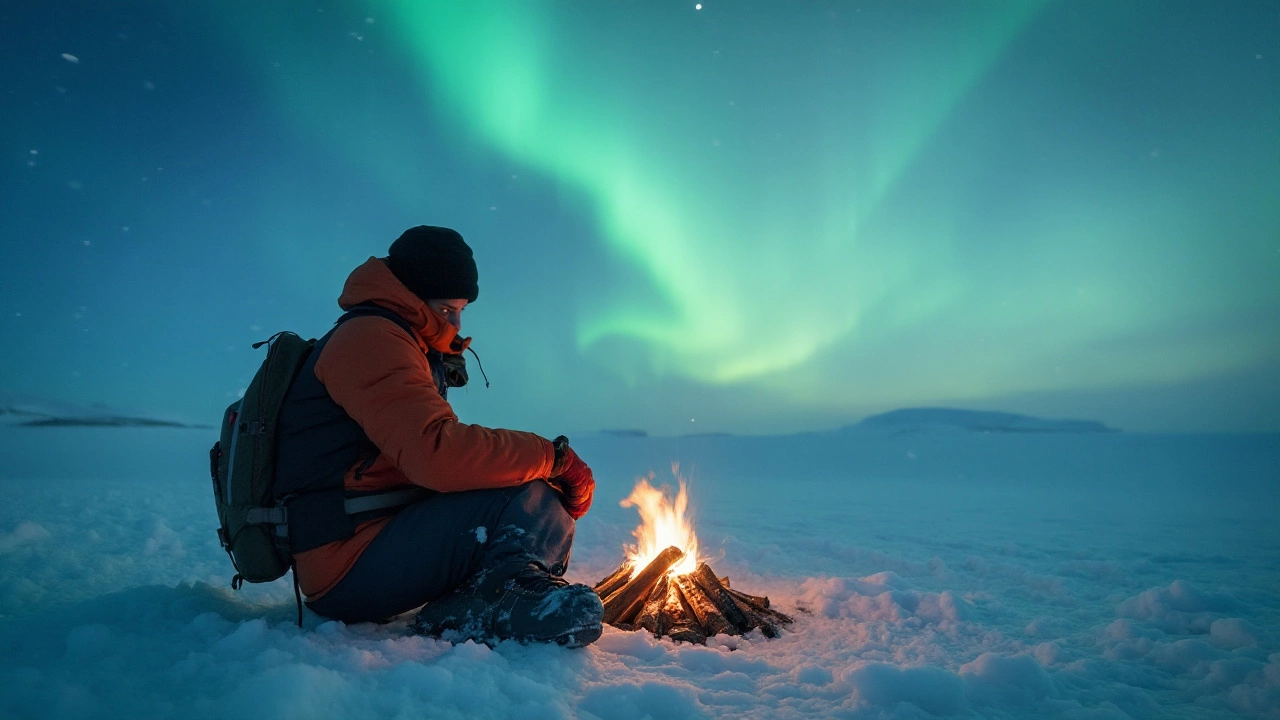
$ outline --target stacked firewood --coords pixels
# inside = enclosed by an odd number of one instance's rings
[[[781,626],[792,623],[792,618],[771,608],[769,598],[749,595],[730,588],[728,577],[717,577],[706,563],[701,563],[693,573],[676,576],[669,570],[685,556],[679,548],[669,547],[632,578],[633,565],[628,561],[596,585],[595,589],[603,600],[605,623],[627,630],[642,628],[651,632],[657,637],[667,636],[674,640],[701,643],[718,634],[739,635],[758,627],[766,637],[778,637]]]

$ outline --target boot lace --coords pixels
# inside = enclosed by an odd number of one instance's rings
[[[569,585],[563,578],[551,576],[546,570],[534,565],[530,565],[516,574],[511,579],[512,586],[528,592],[539,593],[550,592]]]

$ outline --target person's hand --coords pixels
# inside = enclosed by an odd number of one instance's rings
[[[595,483],[591,469],[577,455],[568,445],[568,439],[563,435],[554,440],[556,459],[553,468],[550,483],[562,492],[562,501],[568,513],[576,520],[582,517],[589,509],[593,499]]]

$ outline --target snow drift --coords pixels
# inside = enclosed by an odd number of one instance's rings
[[[302,630],[293,625],[293,592],[286,582],[230,591],[231,568],[216,541],[207,476],[208,431],[129,427],[0,427],[0,682],[0,717],[220,717],[249,712],[274,718],[450,717],[621,718],[799,717],[1280,718],[1280,555],[1273,514],[1280,501],[1280,439],[1275,436],[1154,436],[1099,432],[973,432],[919,425],[909,433],[844,431],[771,438],[604,435],[574,440],[600,480],[595,509],[580,522],[570,579],[591,582],[617,566],[637,517],[618,505],[638,477],[678,462],[689,475],[699,538],[735,586],[768,595],[797,621],[781,638],[719,637],[695,648],[609,628],[599,642],[583,651],[503,644],[494,649],[407,636],[404,622],[346,626],[307,614]]]

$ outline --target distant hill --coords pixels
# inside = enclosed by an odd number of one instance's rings
[[[1015,413],[951,408],[926,408],[899,409],[865,418],[859,422],[832,430],[816,430],[799,433],[805,437],[830,433],[869,432],[894,435],[902,433],[943,429],[988,433],[1052,434],[1101,434],[1122,432],[1099,421],[1079,419],[1048,419]],[[726,432],[709,431],[666,436],[652,436],[643,429],[610,428],[596,431],[589,434],[614,438],[642,438],[708,439],[752,436]]]
[[[1026,433],[1101,433],[1120,432],[1098,421],[1071,419],[1061,420],[1045,419],[1013,413],[944,408],[910,408],[897,410],[869,417],[854,425],[847,426],[842,430],[884,430],[905,431],[931,428],[948,427],[978,432]]]
[[[144,411],[113,408],[100,404],[82,406],[57,400],[28,396],[0,394],[0,426],[42,427],[152,427],[209,428],[205,425],[194,425]]]
[[[598,431],[603,435],[612,437],[627,438],[644,438],[648,437],[648,432],[643,429],[624,428],[616,429],[605,429]]]

